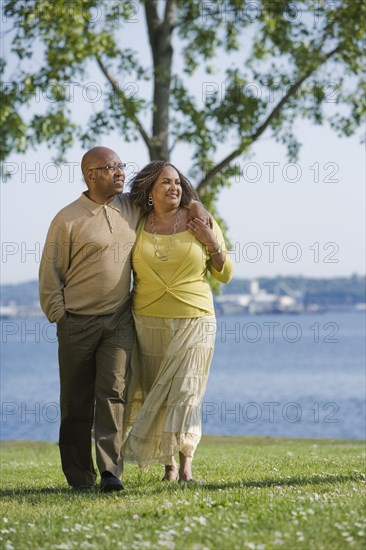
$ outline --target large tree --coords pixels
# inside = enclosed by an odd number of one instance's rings
[[[365,112],[363,71],[365,3],[361,0],[346,0],[293,2],[285,0],[261,1],[230,0],[226,1],[168,0],[123,1],[118,0],[3,0],[6,36],[18,61],[9,68],[3,59],[0,67],[3,74],[1,153],[3,160],[12,152],[22,152],[43,142],[57,149],[62,157],[76,139],[86,147],[99,140],[101,134],[117,130],[128,140],[141,140],[147,148],[151,159],[168,159],[177,144],[187,143],[191,148],[191,175],[203,200],[212,208],[218,191],[238,170],[238,160],[266,132],[287,146],[290,159],[295,161],[299,145],[293,130],[295,117],[303,117],[321,125],[326,119],[340,135],[351,135],[361,123]],[[70,105],[70,83],[88,82],[95,71],[100,72],[107,85],[103,104],[91,114],[87,127],[81,126]],[[144,39],[147,32],[152,59],[142,59],[136,45]],[[129,47],[125,44],[124,33],[127,24],[134,24],[136,42]],[[201,81],[201,97],[191,91],[198,73]],[[135,95],[123,82],[135,82],[139,87],[139,94]],[[142,81],[148,93],[141,98]],[[46,89],[48,102],[41,101]],[[34,61],[34,51],[39,57]]]

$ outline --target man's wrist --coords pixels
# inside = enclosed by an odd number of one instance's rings
[[[201,205],[206,211],[206,209],[202,202],[198,200],[192,199],[191,199],[189,203],[186,205],[189,210],[192,206],[197,205]]]
[[[59,316],[58,319],[56,322],[56,324],[60,326],[61,325],[66,321],[69,315],[67,311],[65,310],[60,318]]]

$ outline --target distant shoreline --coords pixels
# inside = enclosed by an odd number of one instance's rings
[[[255,279],[243,279],[235,278],[227,285],[221,289],[219,294],[214,295],[216,313],[232,315],[251,314],[255,315],[264,313],[277,314],[289,313],[293,314],[304,313],[318,314],[328,311],[356,311],[362,312],[366,311],[366,276],[355,274],[349,277],[319,278],[311,278],[300,276],[259,277]],[[7,284],[0,285],[1,298],[0,305],[0,318],[4,320],[12,320],[16,318],[44,317],[39,302],[39,291],[37,279],[23,283]]]

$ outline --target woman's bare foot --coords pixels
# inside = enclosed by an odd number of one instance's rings
[[[191,457],[187,457],[180,452],[179,455],[180,460],[179,477],[179,481],[182,482],[186,482],[192,479],[192,474],[191,469],[192,463],[192,459]]]
[[[174,481],[178,480],[178,466],[175,460],[173,458],[173,464],[171,465],[165,465],[165,474],[162,480],[170,481]]]

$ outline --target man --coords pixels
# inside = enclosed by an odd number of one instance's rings
[[[128,194],[123,194],[125,176],[124,165],[117,154],[109,148],[95,147],[83,156],[81,167],[88,190],[75,201],[60,211],[52,221],[46,240],[39,272],[41,306],[49,320],[57,323],[59,350],[61,424],[59,443],[63,471],[68,482],[74,490],[90,490],[94,488],[96,476],[91,453],[91,432],[94,423],[97,465],[101,476],[100,490],[104,492],[119,491],[124,488],[121,479],[123,468],[121,450],[124,404],[125,380],[134,341],[134,331],[130,305],[130,252],[135,240],[140,211],[131,202]],[[190,216],[203,214],[193,207]]]

